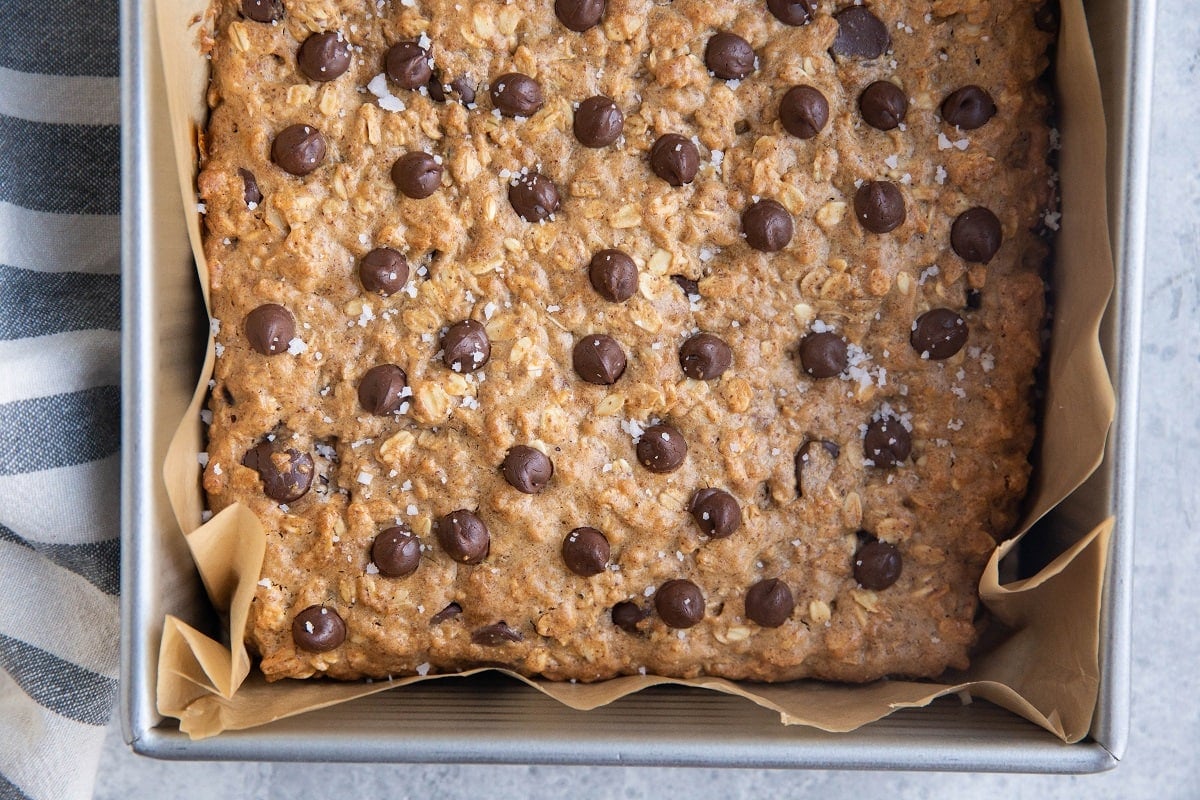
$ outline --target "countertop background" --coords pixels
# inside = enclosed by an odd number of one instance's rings
[[[1158,0],[1144,325],[1142,352],[1135,557],[1133,718],[1130,747],[1122,764],[1113,772],[1083,777],[694,769],[485,766],[384,766],[158,762],[133,755],[123,743],[115,723],[109,730],[95,792],[96,800],[163,797],[166,786],[177,800],[288,797],[491,798],[523,797],[629,798],[686,795],[692,800],[739,797],[864,794],[901,800],[934,796],[1028,798],[1071,796],[1094,798],[1200,798],[1200,490],[1200,416],[1194,408],[1200,389],[1200,14],[1197,0]]]

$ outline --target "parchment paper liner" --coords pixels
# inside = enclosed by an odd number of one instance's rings
[[[1004,542],[992,557],[980,582],[980,597],[995,617],[1013,630],[997,647],[976,657],[962,682],[947,684],[895,680],[855,686],[806,681],[769,685],[708,678],[685,680],[635,675],[592,684],[557,683],[509,674],[570,707],[586,711],[656,684],[679,684],[737,695],[778,712],[782,723],[810,725],[833,733],[852,730],[901,708],[922,706],[943,695],[965,692],[1003,706],[1072,743],[1087,735],[1097,698],[1100,596],[1113,521],[1107,520],[1031,579],[1000,586],[998,564],[1021,537]],[[1064,0],[1056,66],[1062,149],[1060,169],[1064,210],[1055,269],[1056,306],[1043,430],[1028,514],[1021,533],[1080,485],[1099,466],[1115,405],[1099,342],[1099,324],[1112,291],[1114,274],[1107,227],[1105,172],[1105,125],[1097,72],[1080,0]],[[163,476],[172,506],[215,607],[228,615],[232,650],[174,617],[166,617],[160,651],[157,692],[159,713],[180,719],[181,729],[195,739],[249,727],[441,675],[375,682],[285,681],[269,684],[256,672],[242,643],[248,611],[263,560],[265,537],[257,518],[242,506],[232,506],[197,528],[204,505],[196,459],[203,442],[199,415],[213,368],[213,344],[210,339],[200,383],[168,451]],[[179,182],[186,210],[195,208],[196,138],[207,116],[205,97],[209,65],[197,46],[209,0],[155,0]],[[207,305],[207,275],[197,214],[189,214],[188,230]]]

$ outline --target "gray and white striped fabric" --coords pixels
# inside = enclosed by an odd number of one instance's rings
[[[116,0],[0,0],[0,798],[90,798],[104,731],[116,699],[118,646],[119,249],[118,10]]]

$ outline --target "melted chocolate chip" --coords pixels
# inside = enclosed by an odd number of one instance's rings
[[[283,17],[284,9],[281,0],[241,0],[241,12],[244,17],[257,22],[266,23],[277,21]]]
[[[281,354],[288,351],[290,342],[295,336],[295,321],[293,315],[281,305],[269,303],[257,307],[248,314],[244,322],[245,335],[251,347],[260,354],[270,356]]]
[[[705,599],[700,589],[693,582],[683,579],[674,579],[666,582],[657,591],[654,598],[655,607],[660,618],[671,628],[682,629],[690,628],[701,621],[705,614]]]
[[[503,115],[511,117],[530,117],[541,108],[544,102],[543,92],[539,83],[529,76],[516,72],[504,74],[494,80],[489,90],[493,104]]]
[[[481,562],[490,552],[490,534],[486,525],[480,517],[468,510],[458,510],[440,518],[436,525],[436,535],[441,546],[453,560],[466,564],[475,564]]]
[[[573,351],[573,366],[579,377],[590,383],[598,385],[611,385],[621,377],[626,367],[626,356],[619,343],[610,336],[603,334],[593,334],[582,337],[576,344]]]
[[[909,103],[906,93],[892,82],[880,80],[869,85],[859,97],[859,109],[864,120],[873,127],[882,131],[892,130],[904,121]]]
[[[444,169],[434,156],[424,152],[408,152],[396,160],[391,170],[391,178],[400,192],[411,199],[423,199],[432,195],[441,185]]]
[[[463,611],[462,606],[456,602],[452,602],[436,614],[430,620],[430,625],[436,625],[458,617]]]
[[[718,337],[709,333],[700,333],[691,337],[680,347],[679,358],[682,371],[687,377],[697,380],[711,380],[719,377],[732,365],[732,351],[728,344]]]
[[[465,320],[454,324],[441,336],[441,344],[443,351],[443,359],[446,365],[456,372],[463,373],[475,371],[485,366],[490,358],[490,342],[484,326],[475,320]]]
[[[911,434],[898,418],[891,416],[885,416],[870,423],[864,437],[864,457],[875,467],[886,468],[895,466],[906,460],[911,453]]]
[[[474,104],[476,100],[476,89],[475,82],[467,76],[454,79],[450,85],[452,90],[458,93],[460,99],[463,104],[468,106]]]
[[[980,290],[974,289],[967,289],[965,293],[965,305],[968,310],[979,310],[982,306],[982,294]]]
[[[812,19],[816,9],[815,0],[767,0],[767,6],[770,12],[782,23],[792,26],[799,26],[808,24]]]
[[[404,400],[403,392],[407,385],[407,376],[403,369],[394,364],[384,364],[373,367],[365,374],[358,387],[358,396],[360,404],[364,410],[371,414],[381,416],[390,414],[400,407]]]
[[[351,58],[349,45],[339,33],[333,32],[311,34],[299,48],[297,54],[297,61],[300,72],[311,80],[324,82],[333,80],[345,73],[350,66]]]
[[[537,172],[521,175],[509,187],[508,196],[513,209],[526,222],[535,223],[543,221],[557,213],[561,206],[559,191],[553,181]]]
[[[895,184],[887,181],[864,182],[856,192],[854,203],[856,216],[864,228],[872,232],[880,234],[889,232],[900,226],[906,219],[905,201],[902,194]]]
[[[325,652],[335,649],[346,640],[346,626],[339,614],[333,609],[323,605],[314,605],[306,608],[294,617],[292,625],[292,635],[297,648],[311,652]]]
[[[327,152],[325,139],[319,131],[311,126],[296,124],[283,129],[275,138],[272,145],[272,162],[287,172],[296,176],[305,176],[317,169],[325,160]]]
[[[794,231],[792,218],[784,206],[775,200],[765,199],[756,202],[746,209],[742,217],[742,228],[747,242],[753,249],[765,252],[776,252],[782,250],[791,241]]]
[[[995,114],[997,110],[994,101],[988,92],[976,85],[969,85],[956,90],[946,97],[941,106],[941,114],[944,121],[963,130],[974,130],[986,124]]]
[[[622,251],[615,249],[606,249],[595,254],[589,265],[589,278],[592,286],[599,295],[610,302],[622,302],[632,296],[638,289],[638,270],[632,258]]]
[[[677,285],[690,300],[694,297],[699,299],[700,295],[697,281],[681,274],[671,275],[671,280]]]
[[[695,143],[679,134],[667,134],[658,138],[650,150],[650,165],[655,174],[673,186],[682,186],[693,181],[698,171],[699,163],[699,153]]]
[[[613,100],[605,96],[597,95],[584,100],[575,111],[573,126],[574,135],[580,143],[589,148],[602,148],[615,143],[622,133],[624,122],[624,115]]]
[[[554,8],[557,17],[564,26],[575,32],[583,32],[593,27],[599,23],[604,13],[606,4],[605,0],[555,0]]]
[[[804,468],[815,459],[820,458],[822,450],[830,459],[837,459],[840,454],[840,448],[836,443],[825,440],[808,440],[798,450],[794,460],[797,496],[804,496],[803,487],[803,478]]]
[[[821,91],[811,86],[803,85],[790,88],[780,102],[779,112],[780,122],[789,133],[801,139],[811,139],[818,135],[828,122],[829,114],[829,107],[827,99]]]
[[[874,59],[884,54],[891,44],[887,26],[865,6],[851,5],[836,13],[834,17],[838,24],[838,29],[831,51],[836,55],[864,59]]]
[[[242,461],[243,465],[258,472],[263,485],[264,495],[281,503],[290,503],[300,499],[308,492],[315,472],[314,464],[310,455],[285,446],[281,438],[277,437],[274,441],[265,441],[246,452]]]
[[[404,577],[416,571],[420,563],[421,545],[420,540],[412,534],[411,529],[406,525],[399,525],[386,529],[377,535],[372,544],[372,560],[382,575],[389,577]]]
[[[915,321],[910,336],[911,346],[924,358],[935,360],[943,360],[951,357],[960,351],[968,340],[968,328],[962,317],[955,311],[945,308],[935,308],[923,314]]]
[[[401,41],[389,48],[385,57],[385,69],[388,77],[402,88],[414,90],[426,85],[432,77],[433,72],[428,51],[413,41]]]
[[[409,274],[409,265],[404,255],[394,249],[385,247],[374,249],[365,255],[359,265],[359,275],[360,281],[366,290],[387,297],[401,290],[408,280]]]
[[[244,201],[248,207],[255,207],[262,202],[263,196],[255,178],[252,172],[243,168],[239,168],[238,172],[243,181],[244,193]]]
[[[524,445],[517,445],[509,450],[501,466],[505,480],[513,487],[524,493],[535,494],[545,489],[554,473],[553,462],[544,454],[535,448]]]
[[[659,423],[645,429],[636,446],[637,459],[641,465],[651,472],[660,473],[672,472],[682,465],[687,454],[687,445],[681,433],[674,427],[666,423]]]
[[[740,527],[741,519],[740,505],[730,493],[716,488],[702,488],[694,494],[689,506],[689,511],[698,526],[704,534],[714,539],[726,538],[734,533]]]
[[[886,589],[895,583],[902,571],[902,560],[900,552],[894,545],[880,541],[870,541],[859,547],[853,558],[853,571],[855,579],[863,588],[875,591]]]
[[[774,578],[760,581],[752,586],[748,591],[745,598],[745,611],[748,618],[761,626],[771,628],[779,627],[787,621],[796,606],[791,589],[782,581]]]
[[[650,613],[649,609],[643,609],[634,602],[630,601],[622,601],[615,604],[610,612],[613,624],[625,631],[632,634],[638,633],[638,624],[643,620],[649,617]]]
[[[1002,226],[995,214],[985,207],[974,207],[964,212],[957,217],[951,227],[951,244],[954,251],[966,261],[987,264],[1002,245]]]
[[[820,379],[835,377],[848,367],[848,351],[846,341],[836,333],[826,331],[809,333],[801,340],[799,351],[801,366],[805,373],[814,378]]]
[[[519,631],[507,625],[503,620],[473,631],[471,639],[473,644],[488,647],[497,647],[509,643],[521,642],[525,638]]]
[[[561,551],[562,557],[568,569],[579,576],[588,577],[602,573],[607,569],[610,556],[610,546],[602,532],[592,527],[579,527],[567,534],[563,541]]]
[[[719,78],[731,80],[740,80],[754,71],[756,57],[753,49],[747,41],[738,35],[725,31],[717,33],[710,38],[706,46],[705,61],[707,68]]]

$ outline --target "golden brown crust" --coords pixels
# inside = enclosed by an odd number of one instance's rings
[[[1029,473],[1032,377],[1039,354],[1044,249],[1033,231],[1049,199],[1045,100],[1033,89],[1047,45],[1027,0],[874,0],[868,5],[889,27],[894,49],[873,62],[831,57],[835,5],[823,0],[809,26],[782,26],[759,0],[610,0],[601,26],[579,35],[558,23],[551,0],[479,1],[288,0],[278,24],[249,22],[232,2],[218,3],[206,157],[200,177],[218,350],[205,487],[213,510],[241,501],[263,520],[269,545],[247,637],[268,678],[384,676],[499,662],[526,674],[593,680],[628,673],[782,680],[808,676],[858,682],[889,674],[929,676],[966,664],[979,574],[996,538],[1009,532]],[[388,45],[427,35],[445,82],[465,75],[479,85],[475,108],[387,85],[405,109],[387,112],[367,86],[380,74]],[[270,433],[313,455],[317,477],[306,496],[285,506],[265,496],[259,474],[241,460]],[[676,577],[692,580],[708,600],[704,621],[684,631],[667,628],[654,612],[631,634],[611,624],[611,606],[628,599],[653,610],[653,589]],[[867,357],[848,377],[813,380],[798,368],[797,344],[813,328],[833,328]],[[923,360],[908,342],[914,319],[933,306],[960,311],[970,327],[968,347],[946,361]],[[1005,242],[989,265],[969,265],[950,248],[950,226],[959,213],[981,204],[1001,219]],[[490,554],[475,567],[451,561],[431,530],[438,516],[475,508],[491,532]],[[900,184],[908,219],[891,234],[868,234],[853,217],[856,185],[881,178]],[[603,149],[580,148],[572,133],[573,105],[597,93],[612,96],[626,116],[622,141]],[[887,405],[912,426],[912,457],[895,470],[864,465],[863,430]],[[311,32],[341,31],[354,48],[350,71],[330,83],[308,81],[296,68],[296,49]],[[756,252],[740,237],[740,213],[759,197],[778,200],[792,214],[796,234],[780,253]],[[895,585],[875,592],[857,586],[850,565],[861,529],[900,548],[904,570]],[[584,383],[571,368],[577,338],[606,332],[623,345],[629,366],[612,387]],[[324,163],[304,178],[291,176],[270,161],[273,137],[297,122],[320,129],[329,149]],[[456,374],[439,358],[439,333],[468,317],[486,324],[492,358],[476,374]],[[562,210],[542,225],[523,222],[508,202],[508,177],[538,167],[561,190]],[[610,246],[630,253],[640,269],[639,292],[620,305],[602,300],[587,278],[590,256]],[[646,155],[659,134],[696,136],[702,165],[694,184],[673,188],[650,171]],[[356,388],[365,371],[383,362],[402,366],[413,394],[397,416],[372,416],[361,409]],[[242,326],[248,312],[276,302],[295,315],[297,352],[265,357],[250,348]],[[829,99],[829,124],[809,141],[786,134],[778,119],[779,98],[795,84],[813,84]],[[712,77],[704,67],[704,44],[715,30],[733,30],[755,47],[760,67],[737,85]],[[632,433],[658,419],[670,420],[688,442],[683,467],[657,475],[638,464]],[[419,569],[405,578],[385,578],[369,560],[376,533],[406,522],[425,545]],[[405,253],[413,269],[406,291],[385,298],[364,292],[356,274],[359,258],[383,245]],[[485,89],[489,79],[514,70],[535,76],[546,104],[529,119],[498,118]],[[697,329],[717,334],[732,347],[733,365],[714,381],[687,380],[680,370],[678,347]],[[728,539],[703,538],[687,510],[694,490],[724,488],[740,502],[743,522]],[[296,649],[290,620],[314,603],[328,605],[346,620],[347,642],[323,654]],[[911,103],[903,127],[883,133],[862,122],[857,94],[879,78],[901,84]],[[441,156],[443,186],[424,201],[400,196],[388,174],[395,159],[412,149]],[[598,527],[610,541],[612,568],[591,578],[574,575],[562,563],[562,538],[579,526]],[[978,130],[958,132],[937,116],[943,97],[967,83],[985,87],[1000,111]],[[500,474],[505,453],[519,443],[542,449],[553,460],[554,477],[540,494],[518,492]],[[783,578],[797,607],[781,627],[763,628],[745,617],[744,593],[764,578]],[[793,457],[810,438],[837,443],[838,459],[817,451],[797,488]],[[502,620],[524,638],[494,646],[472,644],[472,632]],[[251,170],[265,199],[248,210],[239,169]],[[691,303],[670,276],[697,279],[701,299]],[[437,625],[429,619],[454,601],[464,612]],[[982,290],[982,308],[965,310],[966,289]]]

